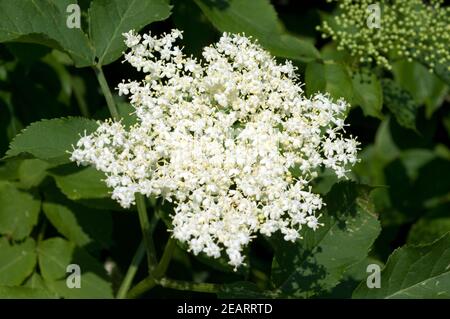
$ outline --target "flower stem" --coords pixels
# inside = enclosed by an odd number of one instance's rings
[[[151,230],[150,224],[147,213],[145,201],[145,197],[142,194],[136,193],[135,197],[139,218],[141,228],[144,242],[146,248],[149,274],[152,274],[156,266],[157,262],[156,253]]]
[[[199,283],[184,281],[176,280],[167,278],[163,278],[158,282],[162,287],[169,288],[178,290],[189,291],[209,293],[217,293],[220,289],[220,285],[212,283]]]
[[[163,277],[166,272],[170,262],[173,252],[175,248],[176,244],[175,240],[173,238],[169,238],[168,242],[167,242],[162,256],[155,270],[154,271],[153,276],[158,279],[159,278]]]
[[[126,296],[131,286],[133,280],[145,253],[145,244],[142,240],[134,256],[126,274],[118,291],[117,296],[118,299],[122,299],[126,298]]]
[[[174,250],[176,246],[176,243],[174,239],[170,238],[166,244],[163,254],[158,264],[154,270],[152,274],[132,288],[129,293],[127,298],[135,298],[139,296],[147,291],[151,289],[158,284],[157,280],[164,276],[168,267],[171,258]]]
[[[108,84],[103,72],[101,65],[97,65],[94,69],[96,73],[97,79],[99,83],[104,96],[106,100],[109,111],[114,120],[118,121],[120,118],[115,102]]]
[[[128,299],[133,299],[137,298],[149,290],[156,286],[156,284],[157,284],[155,280],[152,276],[149,276],[145,278],[145,279],[141,281],[135,286],[130,290],[127,296]]]
[[[147,277],[136,285],[136,286],[132,288],[126,298],[134,299],[140,296],[157,285],[167,288],[178,290],[208,293],[216,293],[220,291],[220,285],[212,283],[198,283],[171,279],[164,277],[158,280],[151,276]]]

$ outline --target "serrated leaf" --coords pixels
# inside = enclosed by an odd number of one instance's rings
[[[15,186],[10,183],[0,183],[0,234],[8,235],[17,240],[20,240],[28,236],[37,222],[40,209],[40,201],[38,197],[29,193],[18,190]]]
[[[320,54],[316,48],[311,43],[307,42],[285,32],[283,26],[278,18],[275,10],[268,0],[237,0],[223,1],[195,0],[195,2],[214,26],[222,32],[239,33],[256,38],[262,46],[273,54],[277,56],[308,62],[319,58]]]
[[[18,244],[10,245],[6,239],[7,238],[0,238],[0,285],[11,286],[20,285],[34,270],[36,263],[35,243],[33,239],[27,239],[24,243]]]
[[[41,0],[37,1],[29,0],[0,0],[0,6],[2,9],[0,12],[0,42],[13,41],[37,43],[59,49],[68,53],[78,67],[88,66],[93,65],[94,53],[87,37],[80,28],[69,28],[66,23],[68,16],[66,12],[68,1],[63,1]],[[76,1],[70,1],[70,3],[76,3]]]
[[[361,282],[353,294],[353,298],[370,298],[399,299],[446,298],[450,298],[450,234],[448,234],[430,245],[422,246],[405,246],[397,250],[392,253],[380,275],[381,281],[381,287],[376,289],[369,289],[366,284],[366,281]]]
[[[272,272],[272,280],[278,291],[282,296],[299,297],[308,297],[317,296],[325,293],[338,284],[343,278],[344,273],[349,267],[358,262],[366,256],[370,248],[380,231],[380,226],[371,204],[367,201],[368,196],[364,187],[350,182],[335,184],[325,198],[326,207],[320,220],[324,225],[314,232],[309,229],[302,234],[304,238],[299,240],[295,243],[286,242],[281,238],[273,238],[272,242],[275,248],[275,254]]]
[[[90,22],[90,33],[95,49],[99,64],[104,65],[108,64],[118,59],[125,49],[124,39],[122,33],[127,32],[133,29],[138,31],[146,25],[156,21],[160,21],[166,19],[170,14],[171,7],[168,0],[94,0],[91,4],[89,12]]]
[[[354,96],[354,102],[360,106],[366,116],[371,116],[379,118],[383,117],[382,116],[381,111],[383,104],[383,95],[382,88],[381,84],[376,75],[372,73],[367,73],[362,70],[354,74],[353,75],[352,80]]]
[[[41,159],[56,164],[61,164],[70,162],[69,158],[71,154],[67,153],[72,150],[72,145],[76,144],[80,137],[85,132],[88,134],[92,132],[98,127],[95,121],[83,118],[73,117],[67,118],[44,120],[33,123],[26,128],[18,135],[14,138],[7,153],[5,158],[11,158],[23,154],[28,154],[36,158]]]
[[[104,181],[105,177],[104,173],[99,171],[92,167],[77,167],[73,164],[63,166],[50,170],[51,174],[60,190],[70,199],[75,200],[84,199],[103,198],[110,197],[110,190]]]
[[[353,97],[352,81],[349,73],[345,66],[341,64],[330,63],[311,62],[307,64],[305,74],[306,92],[308,96],[318,92],[329,93],[332,98],[336,99],[344,98],[348,103],[352,103]]]

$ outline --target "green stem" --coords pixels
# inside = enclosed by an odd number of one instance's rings
[[[43,221],[37,237],[37,242],[40,243],[43,239],[44,238],[47,227],[47,221],[45,218]]]
[[[118,121],[120,118],[116,105],[106,79],[103,72],[102,67],[98,65],[98,66],[94,67],[95,72],[102,91],[105,97],[109,111],[114,120]]]
[[[144,241],[142,241],[139,246],[134,256],[126,274],[118,291],[117,296],[118,299],[122,299],[126,298],[126,296],[131,286],[133,280],[145,253],[145,245]]]
[[[156,281],[153,277],[149,276],[140,282],[130,290],[127,296],[128,299],[133,299],[137,298],[143,294],[157,285]]]
[[[164,276],[166,272],[171,258],[174,250],[176,246],[176,243],[174,239],[170,238],[166,244],[163,254],[157,266],[154,270],[152,275],[148,276],[147,278],[140,282],[134,287],[132,288],[126,298],[136,298],[152,288],[158,284],[158,279]]]
[[[148,265],[149,270],[149,274],[152,274],[155,267],[156,267],[157,261],[155,248],[153,240],[152,235],[150,224],[147,213],[145,201],[145,197],[142,194],[136,193],[135,197],[139,218],[141,228],[144,242],[146,248]]]
[[[170,262],[174,250],[176,246],[176,242],[173,238],[169,238],[168,242],[167,242],[162,256],[153,274],[154,278],[159,278],[163,277],[166,272]]]
[[[198,283],[171,279],[164,277],[158,280],[151,276],[149,276],[140,282],[134,287],[132,288],[126,298],[134,299],[140,296],[157,285],[159,285],[163,287],[177,290],[188,291],[207,293],[215,293],[219,292],[220,288],[220,284],[208,283]]]
[[[175,280],[167,278],[163,278],[158,282],[162,287],[169,288],[178,290],[189,291],[209,293],[217,293],[220,289],[220,285],[212,283],[198,283],[185,281]]]

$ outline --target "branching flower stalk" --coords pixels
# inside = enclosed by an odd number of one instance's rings
[[[106,183],[112,190],[112,198],[125,208],[135,204],[135,194],[159,197],[176,205],[172,217],[172,237],[188,244],[189,250],[195,254],[203,253],[215,259],[226,253],[230,264],[236,268],[244,263],[243,250],[258,233],[268,236],[280,231],[288,242],[301,238],[300,232],[304,226],[316,230],[320,225],[318,211],[324,206],[321,196],[311,192],[310,184],[321,168],[326,167],[334,171],[338,177],[344,177],[349,167],[357,161],[358,142],[353,138],[344,137],[344,116],[349,106],[344,100],[334,102],[326,95],[318,93],[310,98],[305,97],[293,65],[288,61],[280,64],[254,41],[242,35],[223,34],[218,43],[203,49],[203,62],[186,56],[175,43],[183,36],[179,30],[174,31],[159,38],[146,34],[142,36],[132,31],[125,34],[125,42],[129,49],[124,59],[144,75],[143,81],[125,81],[118,86],[119,94],[129,96],[139,122],[129,129],[117,121],[102,121],[95,133],[81,137],[72,153],[71,160],[83,165],[92,165],[107,175]]]

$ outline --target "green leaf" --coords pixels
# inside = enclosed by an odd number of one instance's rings
[[[418,106],[411,95],[405,90],[400,87],[397,83],[390,79],[383,79],[382,82],[384,101],[384,103],[387,107],[392,113],[399,124],[404,127],[409,129],[416,130],[416,115]]]
[[[362,70],[353,74],[352,80],[354,96],[354,102],[359,105],[360,105],[363,111],[366,116],[371,116],[379,118],[382,118],[381,110],[383,105],[383,96],[382,87],[380,82],[375,74],[371,73],[364,70]]]
[[[18,169],[18,175],[20,182],[21,186],[28,189],[32,187],[38,186],[43,180],[47,174],[46,169],[50,166],[47,162],[37,159],[27,159],[23,160]]]
[[[24,285],[24,287],[26,287],[36,289],[42,289],[46,290],[47,288],[43,279],[39,274],[35,272],[27,280]]]
[[[386,116],[386,119],[380,124],[376,133],[375,140],[375,151],[377,156],[382,159],[383,165],[397,158],[400,154],[400,150],[394,141],[392,134],[391,121],[393,120]]]
[[[93,64],[94,57],[94,53],[87,37],[80,28],[68,28],[66,23],[69,15],[65,11],[68,3],[76,3],[76,1],[32,0],[0,0],[0,6],[2,9],[0,15],[0,42],[12,41],[36,43],[48,46],[62,50],[68,53],[78,67],[89,66]]]
[[[90,22],[90,32],[98,60],[98,64],[103,65],[109,64],[119,58],[122,53],[125,49],[124,39],[122,33],[127,32],[133,29],[138,31],[145,26],[155,21],[160,21],[169,17],[171,9],[168,0],[94,0],[91,4],[89,12]]]
[[[28,66],[28,67],[45,56],[46,55],[51,52],[51,48],[37,44],[27,43],[22,43],[12,42],[10,43],[5,43],[5,47],[22,63]]]
[[[303,238],[294,243],[286,242],[280,237],[272,240],[275,248],[275,254],[272,272],[272,280],[278,291],[282,296],[302,297],[310,297],[324,294],[339,283],[347,269],[365,257],[380,231],[380,226],[369,201],[366,187],[359,186],[351,182],[335,184],[330,192],[326,195],[325,200],[326,206],[319,221],[325,225],[314,231],[308,229],[302,234]]]
[[[403,150],[400,154],[400,158],[406,170],[408,175],[411,180],[415,180],[419,175],[420,170],[424,165],[428,163],[436,157],[436,155],[434,152],[427,149],[423,149],[417,148],[419,149],[411,149]]]
[[[129,128],[130,127],[138,122],[138,118],[135,112],[135,109],[130,103],[126,102],[120,102],[116,104],[118,109],[119,114],[122,119],[121,123],[125,125],[125,126]]]
[[[259,41],[261,45],[273,54],[277,56],[298,60],[304,62],[308,62],[320,58],[320,54],[316,48],[311,43],[307,42],[285,32],[280,20],[278,18],[275,10],[268,0],[231,0],[225,1],[195,0],[195,2],[214,26],[222,32],[239,33],[254,37]]]
[[[68,288],[65,280],[61,280],[47,283],[50,290],[54,292],[58,295],[64,298],[71,299],[109,299],[113,298],[113,294],[111,284],[107,281],[101,277],[94,273],[90,272],[81,275],[81,288]]]
[[[312,62],[307,64],[305,72],[306,94],[309,96],[319,92],[325,92],[327,86],[326,75],[325,64],[318,62]]]
[[[109,212],[96,210],[84,207],[67,202],[62,203],[56,202],[43,202],[43,210],[46,216],[59,233],[80,247],[85,246],[99,250],[110,246],[112,241],[112,217]]]
[[[110,197],[110,191],[104,182],[105,174],[92,167],[80,168],[73,164],[69,164],[67,165],[61,166],[50,171],[58,187],[68,198],[73,200],[84,199],[101,198]]]
[[[22,287],[14,287],[0,286],[0,298],[3,299],[45,299],[56,298],[56,295],[52,293],[47,290],[38,288]]]
[[[371,257],[367,257],[362,260],[348,268],[343,275],[343,279],[337,286],[333,288],[330,294],[325,295],[326,298],[344,298],[349,299],[352,297],[352,293],[362,280],[365,280],[369,274],[367,271],[368,266],[376,264],[381,268],[384,266],[383,263],[376,259]]]
[[[441,237],[450,231],[450,203],[446,203],[433,209],[420,219],[414,224],[409,232],[408,236],[407,243],[411,245],[427,244],[431,243],[437,239]]]
[[[191,0],[173,1],[173,13],[171,17],[175,25],[179,30],[183,30],[183,36],[184,52],[189,55],[190,54],[200,58],[203,48],[209,45],[217,40],[217,31],[205,17],[199,7]],[[198,32],[198,30],[202,30],[202,32]]]
[[[409,62],[402,60],[403,61],[398,61],[392,65],[395,81],[412,96],[418,105],[426,104],[426,114],[428,118],[432,115],[435,110],[442,104],[449,88],[435,74],[431,72],[423,65],[417,62]]]
[[[375,289],[369,289],[363,280],[353,294],[353,298],[370,298],[403,299],[407,298],[420,299],[450,298],[450,234],[448,234],[430,245],[424,246],[405,246],[395,251],[389,258],[384,269],[381,271],[381,288]]]
[[[44,120],[33,123],[26,128],[18,135],[14,139],[11,143],[5,158],[11,158],[23,154],[29,154],[36,158],[48,161],[54,164],[61,164],[70,162],[69,158],[71,154],[67,153],[72,150],[72,145],[76,144],[82,134],[88,134],[94,131],[97,127],[97,123],[92,120],[76,117],[69,117],[67,118]]]
[[[14,239],[19,240],[28,236],[37,222],[40,209],[40,200],[31,194],[19,190],[9,183],[0,183],[0,234],[4,234],[10,236]]]
[[[346,67],[342,64],[330,63],[311,62],[307,64],[305,74],[306,92],[308,96],[318,92],[329,93],[332,98],[336,99],[344,98],[348,103],[352,103],[353,97],[352,79]]]
[[[332,42],[329,42],[322,47],[320,52],[323,60],[329,60],[350,65],[352,64],[352,58],[347,51],[337,49],[336,43]]]
[[[71,264],[72,257],[74,250],[74,244],[67,241],[61,238],[52,238],[44,241],[40,242],[37,248],[39,259],[39,265],[41,273],[43,277],[47,281],[51,281],[63,278],[66,276],[66,269],[69,264]]]
[[[0,285],[9,286],[20,285],[34,270],[36,263],[35,243],[33,239],[28,239],[24,242],[20,244],[10,245],[4,237],[0,239]]]
[[[438,63],[434,68],[434,73],[444,82],[449,86],[450,86],[450,71],[449,73],[450,67],[450,63],[448,62],[445,64]],[[427,63],[422,63],[426,66],[427,66]]]
[[[46,285],[49,290],[64,298],[112,298],[112,288],[103,266],[96,260],[82,249],[76,248],[74,244],[61,238],[51,238],[40,243],[38,249],[38,257],[40,269]],[[66,281],[65,276],[70,274],[66,272],[68,264],[74,264],[79,266],[81,271],[80,288],[69,288]]]

